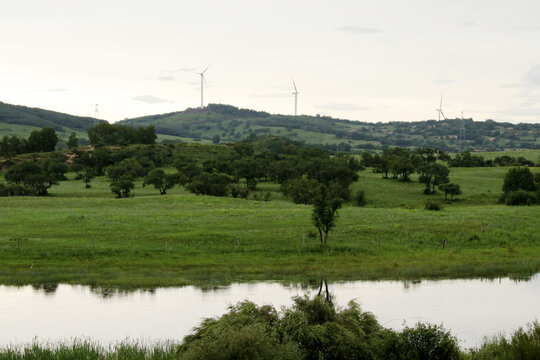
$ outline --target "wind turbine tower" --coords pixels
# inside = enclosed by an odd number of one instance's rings
[[[204,86],[206,83],[204,75],[205,71],[206,72],[209,67],[208,65],[202,72],[196,74],[200,75],[201,81],[201,108],[205,107],[204,106],[204,99],[203,94],[204,90]]]
[[[441,114],[443,119],[443,120],[447,120],[446,119],[443,112],[442,108],[443,102],[442,104],[443,99],[442,94],[441,92],[440,104],[439,108],[435,110],[438,112],[438,121],[442,120],[441,119]]]
[[[299,92],[298,91],[295,83],[294,78],[292,80],[294,88],[295,91],[292,93],[295,97],[295,108],[294,115],[297,116],[297,101]]]

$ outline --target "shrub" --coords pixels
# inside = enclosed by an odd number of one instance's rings
[[[360,190],[356,193],[355,197],[356,205],[359,207],[363,207],[366,205],[365,192],[364,190]]]
[[[434,211],[438,211],[442,209],[443,208],[441,204],[439,202],[431,200],[428,200],[425,204],[425,209]]]
[[[403,360],[430,359],[460,359],[461,355],[457,343],[457,339],[453,336],[440,325],[434,325],[419,323],[413,328],[406,327],[402,332],[389,334],[384,347],[384,358],[389,359]]]
[[[510,340],[508,340],[502,336],[491,340],[488,340],[478,349],[471,350],[471,354],[470,358],[473,360],[490,360],[494,359],[527,360],[540,359],[540,325],[536,320],[525,330],[521,328],[514,332]]]
[[[505,195],[505,205],[517,206],[526,205],[531,205],[535,204],[537,199],[534,193],[522,190],[515,191],[511,191]]]
[[[204,172],[199,175],[195,176],[191,181],[186,187],[189,191],[198,195],[227,196],[229,189],[229,185],[234,181],[229,175],[222,173],[215,172],[213,173]]]

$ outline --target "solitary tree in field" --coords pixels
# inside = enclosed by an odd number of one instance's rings
[[[336,196],[333,190],[334,186],[332,185],[329,186],[319,185],[315,191],[315,195],[313,198],[313,207],[312,220],[319,233],[321,243],[325,248],[327,244],[328,233],[335,227],[338,214],[337,211],[341,208],[343,200],[340,197]]]
[[[449,183],[445,183],[447,184],[443,184],[439,185],[439,189],[445,193],[445,200],[447,200],[447,196],[449,195],[451,196],[451,200],[453,200],[453,196],[461,195],[463,193],[462,192],[459,185],[457,184]]]

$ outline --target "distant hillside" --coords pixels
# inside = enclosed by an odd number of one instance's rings
[[[37,129],[47,126],[53,127],[58,133],[67,133],[68,137],[70,132],[85,133],[92,126],[96,123],[96,119],[89,117],[82,117],[36,108],[31,108],[23,106],[7,104],[0,101],[0,136],[10,135],[25,136],[31,131]]]
[[[369,123],[338,119],[325,116],[295,116],[277,115],[246,109],[240,109],[229,105],[211,104],[204,108],[190,109],[179,112],[128,119],[121,122],[137,126],[155,125],[157,133],[197,140],[219,140],[223,142],[240,140],[251,133],[280,135],[309,144],[320,145],[332,150],[352,150],[379,149],[385,146],[424,147],[435,147],[451,151],[458,151],[461,119],[449,119],[442,121],[431,120],[414,122]],[[469,119],[464,119],[466,146],[478,151],[491,151],[507,149],[540,149],[540,124],[522,124],[500,123],[490,120],[480,122]]]
[[[278,135],[334,151],[350,151],[377,150],[387,146],[418,147],[435,147],[451,151],[458,151],[461,120],[455,119],[408,122],[371,123],[337,119],[326,116],[297,116],[279,115],[247,109],[240,109],[231,105],[211,104],[204,108],[188,109],[184,111],[129,119],[119,122],[136,126],[155,125],[159,141],[176,141],[208,143],[212,141],[221,143],[241,140],[252,133],[259,135],[269,134]],[[72,131],[80,138],[87,138],[86,131],[96,123],[96,119],[89,117],[80,117],[52,111],[7,104],[0,102],[0,137],[7,135],[28,136],[31,131],[47,126],[55,128],[61,138],[66,139]],[[510,149],[540,149],[540,124],[522,124],[500,123],[490,120],[478,122],[471,119],[464,119],[466,146],[477,151],[492,151]]]

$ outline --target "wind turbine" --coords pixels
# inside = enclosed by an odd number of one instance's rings
[[[442,92],[441,94],[440,103],[440,107],[437,109],[436,110],[438,113],[438,121],[442,120],[441,119],[441,114],[443,118],[443,120],[447,120],[446,119],[443,112],[442,107]]]
[[[203,71],[199,73],[195,72],[196,74],[200,75],[201,79],[201,108],[204,107],[203,94],[204,88],[204,84],[206,84],[205,78],[204,77],[204,73],[206,72],[210,65],[203,70]]]
[[[295,110],[294,115],[297,116],[297,100],[299,92],[298,91],[293,77],[292,80],[294,88],[295,91],[292,93],[295,97]]]

